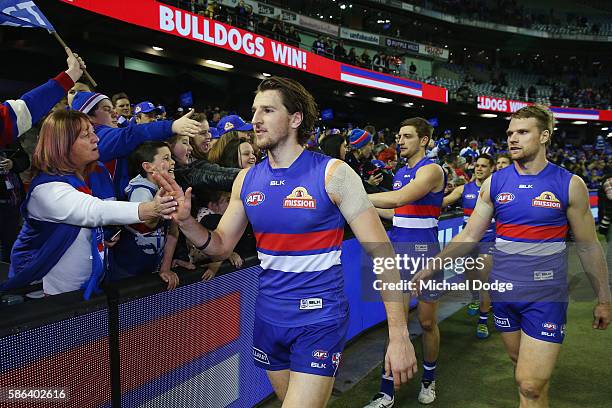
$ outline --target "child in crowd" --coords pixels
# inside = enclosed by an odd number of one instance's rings
[[[178,276],[171,269],[172,260],[177,243],[178,235],[178,228],[176,224],[165,220],[158,219],[144,223],[127,225],[123,229],[124,233],[114,249],[111,264],[110,280],[116,280],[148,273],[158,272],[162,280],[168,284],[168,289],[174,289],[179,283]],[[152,175],[157,172],[166,171],[173,176],[175,162],[172,157],[170,147],[165,142],[149,141],[140,145],[130,156],[131,173],[138,175],[131,180],[125,190],[128,200],[132,202],[147,202],[152,200],[159,188]]]
[[[187,136],[180,135],[176,135],[168,140],[172,156],[172,157],[178,166],[186,166],[190,164],[192,159],[193,148],[190,143],[190,138]]]

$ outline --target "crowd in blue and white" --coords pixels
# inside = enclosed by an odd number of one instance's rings
[[[3,224],[0,251],[3,262],[10,263],[9,280],[0,284],[0,290],[5,291],[42,280],[43,296],[84,289],[89,297],[99,289],[100,283],[156,272],[170,289],[181,282],[176,270],[204,268],[203,279],[213,278],[223,262],[227,262],[240,269],[245,258],[255,253],[253,233],[249,228],[228,260],[210,259],[194,247],[165,216],[171,203],[160,193],[155,174],[163,170],[172,173],[182,189],[193,188],[193,214],[206,228],[214,229],[228,206],[232,184],[240,169],[252,166],[264,158],[254,139],[253,126],[234,112],[213,107],[197,112],[180,108],[173,112],[149,100],[135,101],[125,92],[108,95],[84,82],[69,69],[17,99],[0,104],[0,139],[0,220]],[[395,132],[369,126],[319,129],[312,133],[305,147],[345,161],[359,174],[368,193],[391,190],[395,171],[404,164],[399,156]],[[473,141],[448,130],[434,136],[428,147],[428,156],[442,164],[448,175],[447,191],[472,180],[475,160],[484,152],[510,165],[501,137]],[[578,148],[553,144],[549,159],[583,177],[590,188],[597,188],[609,175],[612,162],[609,143],[600,138],[594,145]],[[64,162],[69,167],[79,160],[85,160],[81,173],[76,165],[71,168],[52,167],[53,157],[59,160],[61,143],[54,144],[48,139],[72,137]],[[72,133],[66,122],[84,120]],[[79,154],[74,153],[77,143],[82,147]]]
[[[194,269],[196,263],[206,265],[205,278],[212,278],[224,260],[212,260],[200,253],[179,234],[177,227],[164,217],[162,200],[154,174],[164,170],[173,174],[182,188],[193,187],[193,214],[205,226],[214,229],[228,204],[232,184],[240,169],[252,166],[260,156],[253,139],[252,125],[235,114],[214,108],[201,112],[180,109],[170,116],[163,106],[145,100],[134,103],[126,93],[107,95],[68,75],[66,71],[17,99],[0,104],[2,165],[0,196],[2,231],[1,249],[2,261],[10,263],[9,280],[0,284],[0,290],[9,290],[42,280],[43,295],[52,295],[85,288],[89,296],[97,290],[101,280],[110,281],[155,272],[172,288],[180,282],[174,270],[178,267]],[[252,234],[248,232],[227,261],[240,268],[245,257],[255,252]],[[63,161],[53,149],[62,149],[62,143],[48,140],[72,137],[64,167],[39,162]],[[93,127],[71,129],[80,118]],[[89,160],[82,175],[77,162]],[[147,207],[121,204],[152,203]],[[85,150],[77,145],[87,139]]]

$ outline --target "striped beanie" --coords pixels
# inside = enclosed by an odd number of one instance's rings
[[[359,149],[365,146],[372,141],[372,135],[366,131],[361,129],[355,128],[350,133],[348,137],[349,142],[351,147],[355,149]]]
[[[78,92],[74,97],[72,104],[72,109],[88,114],[94,106],[104,99],[111,99],[107,96],[99,93],[91,92]]]

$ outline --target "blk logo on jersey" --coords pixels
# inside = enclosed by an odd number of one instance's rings
[[[519,189],[532,189],[533,187],[533,185],[531,184],[520,184],[519,187]]]
[[[264,193],[257,191],[256,192],[252,192],[248,194],[245,201],[248,206],[256,206],[264,202],[265,201],[265,197]]]
[[[270,182],[270,186],[284,186],[285,184],[285,180],[271,180]]]
[[[323,307],[323,299],[319,298],[310,298],[306,299],[300,299],[300,310],[309,310],[322,309]]]
[[[512,193],[508,192],[502,192],[497,195],[495,199],[499,204],[503,204],[508,203],[514,200],[516,196]]]
[[[537,197],[532,200],[532,206],[537,207],[544,208],[561,209],[561,203],[552,192],[546,191],[543,192]]]
[[[283,201],[283,208],[311,209],[316,209],[316,200],[312,196],[308,194],[306,188],[300,186],[295,188]]]
[[[534,281],[538,281],[553,280],[554,278],[554,273],[553,269],[548,271],[534,271]]]

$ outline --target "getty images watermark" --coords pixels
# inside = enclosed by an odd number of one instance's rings
[[[399,282],[386,282],[381,279],[373,279],[372,288],[377,291],[385,290],[398,291],[465,291],[492,290],[501,293],[513,290],[513,283],[495,281],[491,282],[478,278],[479,273],[487,271],[488,264],[484,255],[471,256],[458,258],[441,258],[422,255],[410,256],[406,254],[397,254],[392,258],[383,257],[373,258],[372,271],[375,275],[380,276],[387,270],[394,268],[399,270],[402,278]],[[443,272],[434,275],[431,279],[414,282],[410,280],[416,273],[426,267],[441,271],[452,271],[449,279],[444,279]],[[470,279],[464,280],[457,277],[467,272],[472,272],[476,276],[470,276]]]
[[[599,265],[588,265],[591,254],[601,254],[599,243],[579,244],[561,241],[557,242],[525,242],[457,243],[446,251],[453,256],[440,257],[440,243],[393,243],[394,254],[371,259],[364,250],[360,263],[361,277],[360,281],[362,300],[368,302],[381,302],[381,292],[401,294],[416,291],[421,297],[425,293],[430,301],[449,293],[456,293],[461,296],[487,291],[493,301],[504,302],[566,302],[570,298],[577,301],[593,300],[600,287],[609,285],[608,271],[599,270]],[[437,272],[431,276],[414,278],[416,274],[426,268]],[[393,270],[399,270],[399,280],[386,273]],[[592,269],[585,271],[581,265],[580,258]],[[374,249],[384,243],[369,243]]]

